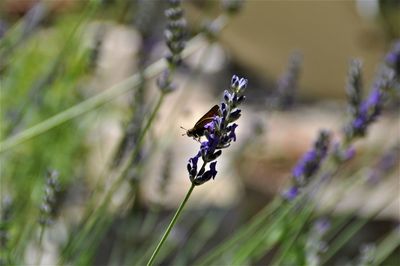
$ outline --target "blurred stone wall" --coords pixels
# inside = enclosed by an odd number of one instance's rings
[[[385,34],[383,26],[380,22],[377,14],[370,9],[370,13],[362,12],[369,7],[364,5],[375,1],[366,1],[359,3],[355,1],[246,1],[242,12],[230,22],[221,37],[223,44],[233,55],[235,59],[258,75],[266,79],[276,79],[285,68],[290,53],[295,50],[303,52],[304,65],[300,80],[301,90],[300,95],[307,98],[343,98],[345,94],[344,89],[349,60],[355,57],[361,58],[364,63],[364,70],[365,84],[369,85],[374,75],[378,62],[382,58],[389,43]],[[188,16],[200,11],[191,7]]]

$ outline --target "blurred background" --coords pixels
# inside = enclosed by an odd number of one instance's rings
[[[156,80],[162,69],[148,70],[155,63],[162,62],[167,50],[164,39],[166,1],[114,0],[92,1],[57,0],[48,1],[7,0],[0,2],[0,140],[2,219],[2,260],[5,264],[36,264],[107,265],[144,264],[143,257],[154,245],[190,186],[186,166],[188,159],[198,153],[199,143],[185,135],[181,127],[190,129],[210,107],[221,102],[224,90],[228,88],[233,74],[247,78],[249,82],[237,133],[237,139],[218,161],[218,177],[194,189],[181,224],[175,229],[161,260],[165,264],[190,264],[229,236],[281,193],[291,183],[291,172],[296,163],[312,146],[320,129],[331,130],[334,142],[340,142],[345,123],[349,120],[346,91],[350,60],[357,58],[362,61],[363,95],[367,96],[386,54],[400,35],[400,2],[385,0],[327,1],[207,1],[195,0],[183,1],[184,16],[187,21],[187,41],[201,33],[204,38],[188,44],[190,54],[186,55],[174,76],[175,90],[165,96],[143,141],[139,137],[158,101],[160,93]],[[365,137],[355,142],[356,156],[334,178],[318,199],[315,215],[334,219],[351,216],[351,221],[367,220],[365,225],[354,233],[345,246],[322,264],[335,265],[354,265],[362,245],[378,241],[400,222],[400,142],[399,97],[397,93],[397,98],[390,103]],[[39,226],[48,177],[57,176],[60,182],[51,211],[47,213],[53,223]],[[336,202],[332,202],[352,176],[362,181]],[[133,151],[136,155],[122,181],[117,180],[118,171]],[[396,265],[400,260],[395,250],[383,265]],[[289,78],[290,95],[283,94],[279,89]],[[269,254],[246,263],[269,263]],[[222,24],[210,24],[223,15]],[[199,243],[188,244],[194,236]],[[288,102],[280,102],[284,95]]]

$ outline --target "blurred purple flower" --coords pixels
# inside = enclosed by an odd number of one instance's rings
[[[292,187],[291,187],[282,193],[283,198],[288,200],[292,200],[296,198],[299,194],[301,188],[305,186],[309,183],[311,178],[319,169],[322,162],[325,158],[327,154],[328,149],[330,142],[330,132],[324,130],[320,130],[318,138],[313,145],[313,149],[307,152],[303,156],[292,170],[293,183]]]
[[[316,221],[315,220],[314,226],[315,230],[321,235],[323,235],[328,231],[331,226],[330,220],[325,218],[321,218]]]
[[[386,56],[385,60],[386,64],[394,70],[397,77],[398,79],[400,75],[400,39],[398,39],[394,44],[392,49]]]
[[[276,98],[277,100],[277,104],[280,109],[286,109],[291,108],[293,104],[296,96],[296,92],[298,87],[298,82],[300,74],[302,63],[302,55],[298,52],[294,52],[290,55],[288,66],[286,71],[280,78],[277,83],[277,94]]]
[[[325,218],[320,218],[314,222],[309,232],[307,241],[305,246],[306,252],[306,257],[307,261],[306,265],[321,265],[320,259],[321,253],[325,253],[328,247],[326,242],[324,241],[324,237],[326,233],[330,227],[330,221]]]
[[[290,201],[295,199],[298,196],[299,192],[299,188],[295,186],[293,186],[287,189],[282,193],[282,197],[285,199]]]
[[[307,152],[294,168],[292,172],[293,177],[296,183],[301,185],[305,185],[310,177],[315,174],[318,170],[322,161],[326,156],[330,140],[330,133],[325,130],[321,130],[319,134],[318,138],[314,145],[313,149]]]
[[[382,112],[386,97],[390,88],[400,88],[399,78],[400,50],[400,41],[398,41],[390,52],[386,56],[386,66],[382,66],[374,83],[371,91],[369,95],[364,101],[360,102],[361,92],[361,63],[353,62],[349,75],[349,79],[348,94],[349,107],[351,116],[350,122],[345,126],[344,131],[346,138],[346,142],[349,143],[354,139],[365,135],[370,124],[372,124],[379,116]],[[360,88],[356,88],[358,85]]]
[[[397,144],[393,147],[392,147],[381,156],[378,161],[375,165],[370,171],[367,176],[367,182],[372,185],[376,184],[378,182],[389,173],[397,166],[399,165],[400,153],[400,144]]]

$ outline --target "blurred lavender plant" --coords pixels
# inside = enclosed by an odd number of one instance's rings
[[[392,67],[383,68],[379,73],[369,97],[362,102],[362,86],[361,61],[356,59],[351,60],[348,80],[346,90],[349,103],[349,112],[351,116],[350,122],[345,125],[344,130],[345,139],[342,144],[337,143],[334,148],[332,155],[339,162],[344,162],[354,157],[355,153],[355,149],[351,145],[352,141],[365,135],[369,125],[377,119],[381,112],[384,104],[386,93],[393,85],[394,80],[398,78],[398,74],[396,69],[398,62],[395,60],[400,60],[400,45],[395,45],[393,50],[386,57],[387,65]],[[302,187],[306,186],[309,182],[311,177],[317,172],[322,161],[326,157],[331,135],[326,131],[321,131],[318,139],[314,145],[314,149],[306,153],[293,170],[292,176],[294,185],[285,190],[282,195],[286,200],[291,200],[297,197]]]
[[[166,9],[165,14],[167,21],[167,27],[164,33],[169,53],[166,57],[167,63],[168,61],[168,66],[157,80],[157,84],[160,90],[164,93],[168,93],[173,91],[176,89],[176,85],[173,82],[173,77],[177,67],[182,63],[181,54],[185,46],[186,25],[186,21],[183,15],[184,12],[181,6],[181,0],[168,0],[168,9]]]
[[[43,227],[51,224],[52,222],[52,214],[54,213],[57,201],[56,200],[56,195],[60,190],[60,186],[58,177],[59,175],[57,171],[51,170],[47,172],[47,173],[43,199],[40,208],[39,222]]]
[[[318,137],[313,146],[313,148],[309,151],[301,158],[293,169],[292,173],[292,177],[293,185],[283,192],[282,197],[288,200],[292,200],[297,197],[303,187],[310,183],[312,177],[319,169],[321,164],[325,158],[327,154],[330,143],[331,136],[330,132],[325,130],[320,130]]]
[[[13,203],[12,199],[10,196],[6,196],[2,199],[1,203],[0,216],[0,251],[1,249],[0,256],[0,265],[6,265],[10,263],[6,263],[9,259],[6,252],[8,248],[8,245],[10,237],[10,225],[12,213],[12,209]]]
[[[350,110],[350,122],[344,127],[345,143],[346,144],[357,138],[361,137],[365,135],[370,124],[378,118],[382,111],[386,98],[386,96],[390,88],[395,88],[399,73],[398,68],[400,57],[400,44],[396,44],[391,52],[389,52],[386,57],[386,61],[387,67],[383,66],[378,73],[378,75],[374,82],[372,90],[367,98],[363,101],[361,101],[361,64],[356,61],[353,61],[349,74],[348,89],[347,88]]]
[[[161,75],[157,80],[157,84],[163,95],[173,91],[176,87],[172,82],[174,74],[181,61],[181,53],[185,46],[184,38],[186,33],[186,21],[183,16],[184,12],[181,6],[181,1],[177,0],[167,0],[168,7],[164,12],[167,19],[167,27],[164,33],[169,53],[166,57],[168,65]],[[134,112],[124,137],[119,146],[115,155],[113,166],[118,166],[127,153],[134,147],[136,147],[129,161],[129,164],[125,170],[123,175],[128,177],[132,184],[136,183],[138,178],[137,169],[134,167],[140,163],[145,155],[141,149],[141,142],[145,132],[148,128],[150,124],[146,126],[143,121],[143,117],[147,109],[143,106],[145,95],[145,81],[144,78],[141,84],[133,98],[132,108]],[[143,46],[144,49],[150,49],[152,46],[152,40],[147,39],[148,36],[144,36],[147,42],[149,47]],[[162,102],[162,95],[153,113],[155,115]],[[144,54],[143,54],[139,63],[144,65],[147,61]],[[141,20],[141,29],[146,28],[146,21]],[[143,7],[153,9],[152,5],[148,6],[146,3],[142,3]],[[149,121],[153,119],[151,117]]]
[[[352,61],[351,59],[350,65],[347,83],[346,90],[347,95],[349,104],[348,105],[349,112],[352,116],[356,117],[359,113],[359,107],[361,103],[363,90],[362,77],[361,68],[362,70],[362,64],[361,60],[357,59],[353,59]]]
[[[306,255],[306,261],[307,261],[306,265],[310,266],[314,266],[321,265],[320,258],[321,253],[324,253],[327,249],[327,243],[323,240],[324,234],[330,229],[330,223],[328,219],[320,218],[314,222],[312,227],[308,235],[305,247]]]
[[[394,43],[394,44],[391,51],[386,55],[385,60],[386,65],[394,72],[394,79],[399,83],[396,85],[399,85],[400,79],[400,39]],[[397,89],[400,89],[398,86]]]
[[[302,63],[302,55],[298,52],[294,52],[290,55],[288,66],[286,71],[280,78],[277,83],[277,93],[275,106],[283,110],[290,108],[293,104],[296,96],[296,92],[298,87],[298,82],[300,74]]]
[[[144,71],[149,62],[153,50],[160,38],[159,34],[161,6],[155,1],[150,1],[142,0],[137,3],[137,8],[134,22],[135,26],[139,31],[142,38],[141,46],[139,50],[138,59],[138,65],[140,78],[140,83],[136,90],[133,91],[130,106],[130,117],[125,129],[124,135],[119,144],[114,155],[114,159],[112,163],[113,168],[120,166],[123,161],[139,142],[140,136],[144,123],[143,118],[147,112],[146,103],[147,81],[144,77]],[[138,178],[136,166],[142,161],[145,154],[141,149],[129,168],[128,180],[133,181]]]
[[[244,92],[248,83],[247,79],[240,78],[234,74],[231,81],[230,89],[224,91],[224,101],[221,105],[219,110],[220,114],[214,117],[212,121],[205,126],[206,129],[205,134],[207,141],[201,142],[200,151],[194,157],[190,158],[187,167],[192,184],[196,185],[200,185],[208,181],[212,178],[214,179],[217,173],[216,168],[216,160],[222,153],[222,149],[229,147],[231,142],[236,140],[235,130],[238,126],[235,122],[241,116],[241,111],[238,107],[245,99]],[[203,163],[199,171],[197,170],[198,160],[201,156]],[[207,163],[210,163],[209,170],[205,171]]]
[[[374,167],[371,169],[367,175],[367,183],[371,184],[372,185],[376,184],[378,182],[397,166],[399,165],[400,153],[400,142],[385,152],[384,153],[378,160]]]

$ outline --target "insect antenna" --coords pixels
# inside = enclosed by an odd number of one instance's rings
[[[186,130],[184,131],[186,132],[181,135],[183,136],[187,135],[186,131],[187,133],[187,129],[183,128],[185,127],[180,126],[181,129]]]

